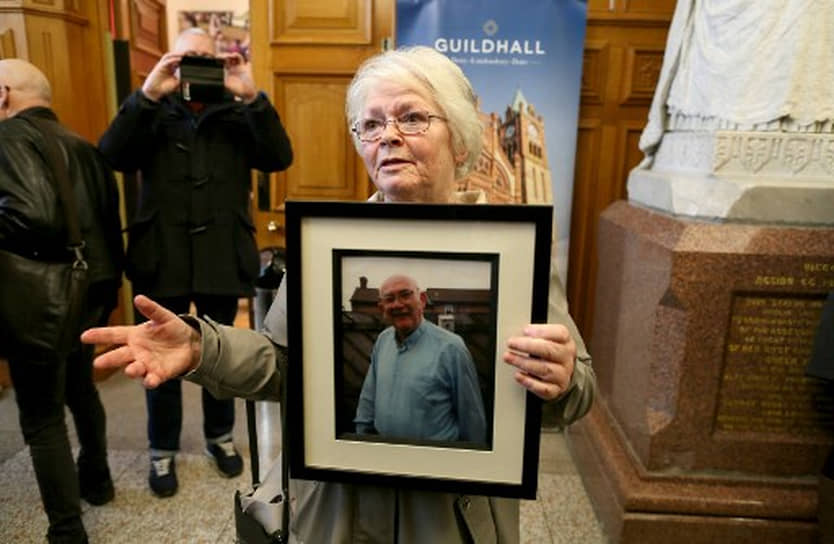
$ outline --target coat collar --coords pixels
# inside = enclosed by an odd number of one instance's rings
[[[15,117],[28,118],[38,118],[58,122],[58,118],[54,111],[47,107],[41,106],[36,106],[20,111]]]

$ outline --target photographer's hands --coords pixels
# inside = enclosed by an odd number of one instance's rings
[[[157,102],[163,97],[178,89],[180,83],[178,70],[180,62],[184,55],[180,53],[169,52],[162,56],[146,79],[142,87],[143,94],[152,101]],[[225,61],[225,88],[248,105],[257,98],[257,91],[252,74],[251,63],[247,62],[239,53],[227,53],[216,56]]]
[[[183,54],[170,52],[162,56],[145,80],[142,87],[142,93],[150,100],[157,102],[163,97],[176,90],[179,86],[179,80],[177,72]]]
[[[228,91],[241,99],[244,103],[248,104],[254,101],[257,97],[257,91],[252,74],[252,69],[251,64],[244,59],[240,53],[228,53],[218,55],[218,58],[224,59],[226,72],[225,75],[225,85]]]

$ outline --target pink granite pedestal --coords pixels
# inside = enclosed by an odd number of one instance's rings
[[[613,543],[815,542],[817,538],[817,492],[819,471],[834,439],[834,400],[822,382],[803,376],[825,295],[834,289],[834,228],[716,223],[682,219],[617,201],[602,214],[599,231],[599,260],[594,328],[590,344],[599,386],[597,401],[589,414],[569,430],[569,443],[598,515]]]

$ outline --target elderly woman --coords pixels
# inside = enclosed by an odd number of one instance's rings
[[[465,175],[478,158],[481,146],[481,131],[474,92],[461,70],[443,55],[423,46],[384,53],[366,61],[359,69],[347,92],[347,117],[358,150],[378,191],[371,200],[446,203],[483,201],[482,195],[455,193],[455,180]],[[194,318],[182,319],[145,297],[136,297],[136,307],[151,320],[143,326],[90,329],[81,337],[85,342],[122,344],[118,348],[97,358],[98,367],[125,367],[125,374],[142,379],[146,387],[155,387],[167,379],[187,374],[186,379],[202,384],[216,395],[263,399],[279,399],[281,388],[280,362],[286,357],[285,293],[281,290],[265,321],[265,335]],[[311,543],[347,543],[360,542],[413,544],[428,542],[456,543],[519,542],[519,505],[517,500],[314,481],[290,480],[290,493],[293,506],[290,539]],[[591,405],[595,384],[589,358],[569,316],[561,309],[565,307],[561,289],[553,289],[550,324],[529,325],[522,336],[508,339],[503,361],[518,368],[514,375],[518,383],[549,402],[562,423],[570,423],[585,414]]]

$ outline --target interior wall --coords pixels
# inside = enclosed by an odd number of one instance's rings
[[[249,11],[249,0],[168,0],[166,6],[166,13],[168,24],[168,44],[172,46],[178,34],[178,24],[177,13],[180,11],[232,11],[237,14]]]

